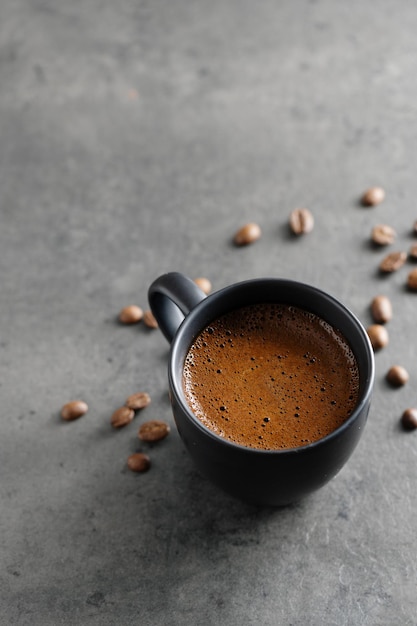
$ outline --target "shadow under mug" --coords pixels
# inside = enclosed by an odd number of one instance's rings
[[[192,280],[176,271],[161,276],[150,286],[148,295],[150,307],[164,335],[171,344],[168,371],[170,395],[174,418],[181,438],[200,472],[226,492],[252,504],[282,506],[296,501],[321,487],[337,474],[352,454],[362,434],[370,407],[374,378],[374,354],[367,334],[360,321],[342,304],[333,297],[315,287],[290,280],[270,278],[255,279],[237,283],[206,296]],[[347,340],[357,360],[359,371],[359,397],[356,407],[346,421],[330,434],[315,442],[298,448],[277,450],[262,450],[236,444],[214,433],[195,416],[186,400],[183,388],[183,366],[189,349],[201,331],[217,318],[235,309],[258,303],[283,303],[293,305],[316,314],[342,333]]]

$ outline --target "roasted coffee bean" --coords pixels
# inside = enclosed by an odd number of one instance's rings
[[[208,279],[203,277],[199,277],[199,278],[194,279],[195,284],[207,295],[211,292],[212,288],[212,284],[211,283]]]
[[[251,244],[258,240],[261,236],[261,229],[259,225],[255,223],[251,222],[244,225],[235,233],[234,238],[234,243],[239,246],[243,246]]]
[[[133,394],[128,397],[125,402],[125,406],[135,411],[142,409],[146,407],[151,403],[151,399],[148,393],[144,392],[140,392]]]
[[[413,244],[410,248],[409,253],[409,257],[412,261],[416,261],[417,259],[417,244]]]
[[[362,204],[365,206],[375,206],[381,203],[385,198],[385,192],[383,188],[379,187],[371,187],[365,191],[362,197]]]
[[[401,418],[401,422],[404,428],[408,430],[413,430],[417,428],[417,409],[415,408],[407,408],[403,413]]]
[[[75,400],[65,404],[61,409],[61,416],[63,420],[67,421],[71,421],[77,419],[87,413],[88,409],[88,405],[83,401],[79,400]]]
[[[401,268],[404,264],[407,258],[407,254],[404,252],[392,252],[385,257],[381,262],[379,266],[380,271],[384,273],[391,273]]]
[[[378,295],[372,300],[371,305],[371,313],[374,321],[380,324],[385,323],[391,320],[393,315],[392,306],[391,302],[387,296],[382,295]]]
[[[152,312],[148,310],[144,312],[143,317],[143,321],[145,325],[149,328],[155,329],[158,328],[158,323]]]
[[[382,224],[375,226],[372,230],[371,235],[371,239],[373,243],[380,246],[384,246],[392,244],[396,237],[396,232],[391,226]]]
[[[417,291],[417,269],[413,269],[408,275],[407,280],[407,285],[409,289],[413,291]]]
[[[143,453],[139,452],[132,454],[128,457],[127,462],[129,469],[135,472],[144,472],[149,469],[151,464],[149,456]]]
[[[133,420],[134,416],[134,411],[130,408],[125,406],[117,409],[113,414],[111,418],[111,425],[115,428],[119,428],[127,425]]]
[[[409,379],[409,375],[406,369],[402,366],[398,365],[393,365],[388,371],[386,375],[386,379],[392,386],[397,387],[403,386],[407,383]]]
[[[314,226],[314,218],[310,210],[305,208],[297,208],[292,211],[289,217],[289,225],[292,232],[296,235],[300,235],[308,233],[312,231]]]
[[[141,425],[138,432],[138,436],[141,440],[145,441],[152,442],[158,441],[166,437],[170,431],[169,425],[165,422],[158,420],[150,420],[152,421],[145,422]]]
[[[417,235],[417,220],[416,220],[413,225],[413,227],[412,231],[414,235]]]
[[[389,342],[389,337],[388,332],[384,326],[380,324],[373,324],[367,328],[367,333],[371,342],[372,346],[375,351],[379,350],[385,347]]]
[[[133,324],[137,323],[142,320],[143,316],[143,311],[139,306],[135,305],[130,305],[123,308],[119,313],[119,321],[124,324]]]

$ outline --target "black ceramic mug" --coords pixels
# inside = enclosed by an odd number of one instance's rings
[[[193,281],[180,273],[173,272],[160,276],[149,288],[149,303],[161,329],[171,346],[169,362],[169,384],[173,413],[180,436],[199,470],[214,483],[227,492],[249,503],[271,505],[285,505],[298,500],[322,486],[338,473],[351,455],[363,432],[370,406],[374,377],[374,355],[367,333],[358,319],[343,305],[331,296],[312,286],[289,280],[271,278],[255,279],[237,283],[206,296]],[[308,445],[297,448],[278,450],[263,450],[236,444],[216,434],[204,425],[192,412],[183,391],[183,375],[184,361],[191,346],[199,334],[213,321],[224,314],[244,306],[259,303],[283,303],[293,305],[313,313],[341,332],[350,345],[358,363],[359,373],[359,396],[355,409],[342,425],[325,437]]]

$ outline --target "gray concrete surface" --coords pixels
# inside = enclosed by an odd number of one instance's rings
[[[376,270],[386,251],[369,247],[369,232],[377,222],[395,226],[399,237],[390,249],[409,250],[417,195],[417,4],[409,1],[278,1],[92,0],[70,3],[59,0],[2,0],[0,7],[0,459],[0,623],[22,625],[321,625],[417,625],[416,546],[417,433],[404,433],[398,425],[403,409],[417,404],[416,331],[417,297],[404,289],[410,264],[383,280]],[[227,497],[196,472],[175,430],[167,396],[166,366],[168,347],[159,331],[120,326],[115,319],[121,306],[135,302],[146,309],[147,287],[157,275],[170,269],[211,278],[214,289],[253,276],[285,276],[313,283],[338,296],[368,325],[370,298],[385,292],[395,304],[388,348],[378,354],[375,395],[366,431],[350,462],[330,484],[299,504],[280,510],[254,508]],[[169,420],[173,433],[149,451],[154,465],[146,475],[135,475],[126,468],[127,455],[138,448],[137,427],[145,414],[119,433],[109,427],[110,416],[131,392],[147,390],[153,398],[145,417]],[[295,206],[308,206],[317,218],[314,232],[298,240],[288,237],[287,217]],[[264,237],[251,247],[237,249],[229,242],[236,229],[248,220],[260,223]],[[63,423],[58,416],[62,405],[75,397],[87,400],[90,412],[77,422]],[[389,389],[383,377],[392,363],[401,363],[410,370],[410,384],[399,390]],[[387,201],[371,210],[357,204],[364,188],[378,183],[386,187]]]

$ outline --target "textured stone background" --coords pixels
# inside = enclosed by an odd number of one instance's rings
[[[410,1],[278,1],[92,0],[70,3],[59,0],[2,0],[0,8],[0,447],[1,466],[0,565],[0,623],[23,625],[210,625],[416,625],[416,539],[417,435],[401,431],[398,420],[404,408],[416,405],[416,297],[404,287],[409,266],[382,280],[376,268],[386,251],[371,249],[368,236],[373,225],[388,222],[399,232],[392,249],[409,250],[412,224],[417,218],[417,139],[417,5]],[[254,276],[284,276],[312,283],[338,296],[368,325],[370,298],[385,292],[395,304],[389,346],[377,356],[376,392],[365,434],[349,463],[331,483],[301,503],[281,510],[251,508],[219,492],[198,475],[176,434],[167,396],[166,366],[168,346],[159,331],[117,325],[119,308],[133,301],[146,308],[147,288],[155,277],[169,269],[211,278],[215,289]],[[130,393],[146,389],[154,399],[145,416],[170,421],[171,436],[150,450],[154,467],[145,475],[134,475],[126,469],[126,457],[137,448],[137,421],[119,433],[110,430],[109,417]],[[295,206],[309,206],[317,221],[312,235],[296,240],[288,236],[287,217]],[[262,225],[263,238],[251,247],[236,250],[230,242],[235,231],[249,219]],[[87,417],[70,424],[60,422],[60,406],[80,396],[91,406]],[[374,183],[386,187],[387,200],[375,209],[362,209],[357,202],[363,190]],[[410,369],[410,384],[395,392],[386,385],[383,374],[395,362]]]

